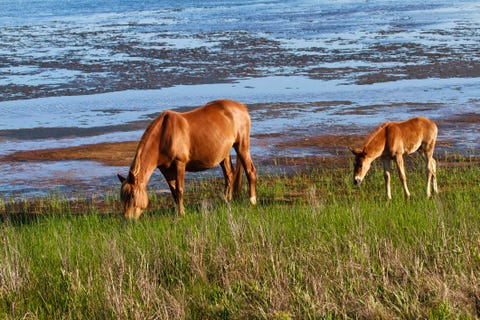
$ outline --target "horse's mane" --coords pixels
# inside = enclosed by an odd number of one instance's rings
[[[370,134],[365,141],[363,148],[365,149],[377,136],[381,131],[385,129],[385,127],[390,123],[386,122],[385,122],[376,127]]]
[[[144,145],[139,143],[132,163],[130,169],[130,174],[134,177],[136,177],[140,171],[141,167],[139,159]]]
[[[162,122],[162,124],[166,114],[166,112],[163,112],[160,116],[150,123],[149,125],[143,134],[140,141],[139,142],[136,150],[135,155],[130,168],[130,172],[133,177],[137,176],[141,170],[141,158],[142,152],[146,144],[146,143],[154,130],[156,128],[158,123]]]

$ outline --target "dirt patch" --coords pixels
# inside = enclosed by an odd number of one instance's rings
[[[0,161],[18,162],[41,161],[56,161],[87,160],[100,162],[106,165],[113,166],[128,166],[132,161],[138,142],[132,141],[128,142],[105,143],[85,145],[76,147],[47,149],[15,152],[15,153],[0,158]]]

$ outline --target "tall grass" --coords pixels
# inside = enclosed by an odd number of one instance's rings
[[[37,208],[4,215],[0,230],[0,317],[10,319],[305,319],[313,318],[438,319],[474,319],[480,316],[480,170],[478,163],[439,167],[440,195],[430,200],[425,199],[425,175],[421,169],[409,168],[408,177],[413,199],[405,201],[398,178],[392,180],[393,201],[385,202],[382,172],[375,167],[361,188],[352,188],[350,168],[312,168],[281,176],[260,176],[257,207],[251,208],[246,200],[226,205],[219,194],[223,183],[215,179],[202,180],[187,189],[187,213],[184,219],[176,220],[169,195],[155,196],[151,208],[137,223],[125,222],[120,215],[103,213],[90,202],[80,214],[71,202],[53,196]],[[109,198],[112,213],[119,211],[118,199]]]

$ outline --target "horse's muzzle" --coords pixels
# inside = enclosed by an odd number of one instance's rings
[[[360,185],[362,182],[362,178],[358,177],[355,177],[353,181],[354,185]]]

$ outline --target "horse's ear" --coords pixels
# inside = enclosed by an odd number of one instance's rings
[[[121,183],[122,183],[127,179],[122,176],[123,175],[118,174],[117,175],[117,176]]]
[[[137,182],[137,178],[135,174],[130,170],[128,175],[128,179],[127,177],[129,183],[131,183],[136,184]]]

